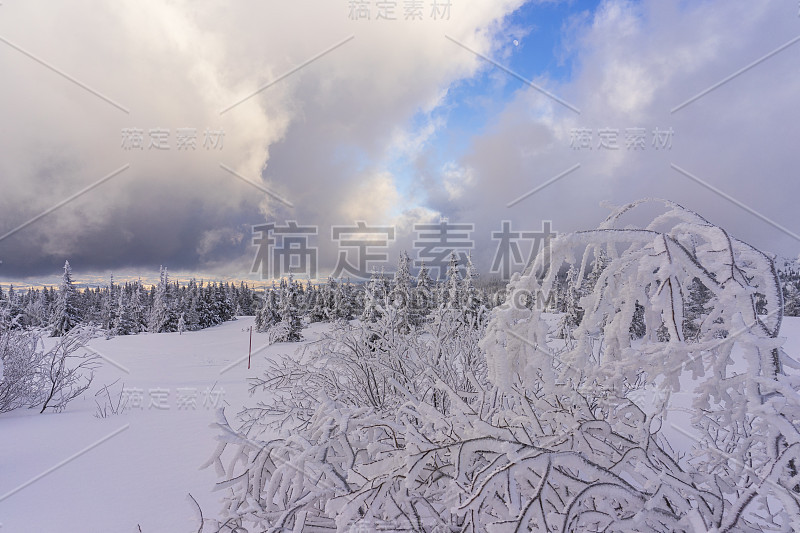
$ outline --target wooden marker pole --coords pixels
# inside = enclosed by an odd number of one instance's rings
[[[252,341],[252,326],[250,326],[250,339],[248,355],[248,369],[250,369],[251,361]]]

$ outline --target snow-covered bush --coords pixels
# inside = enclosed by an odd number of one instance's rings
[[[37,405],[39,400],[39,371],[42,363],[43,353],[38,347],[40,337],[30,333],[24,333],[17,331],[7,330],[0,332],[0,360],[4,369],[2,378],[0,382],[0,412],[7,412],[22,407],[33,407]]]
[[[221,411],[217,423],[219,445],[212,457],[227,495],[217,531],[322,531],[385,530],[493,532],[520,531],[781,531],[800,528],[800,454],[798,377],[783,368],[798,365],[780,349],[781,293],[770,258],[681,206],[664,201],[665,211],[646,227],[618,227],[621,218],[642,202],[615,211],[597,230],[559,236],[510,286],[506,303],[494,310],[488,328],[480,320],[469,326],[457,319],[465,314],[443,307],[421,331],[404,334],[392,328],[391,312],[359,328],[343,325],[297,359],[283,358],[252,384],[252,392],[272,395],[239,415],[242,424],[235,430]],[[569,326],[551,319],[540,305],[513,305],[531,294],[551,294],[560,272],[572,266],[572,289],[584,295]],[[689,459],[672,449],[666,438],[670,424],[669,397],[683,387],[693,398],[694,417],[676,431],[698,433],[696,450]],[[654,392],[658,401],[644,402],[644,391]],[[698,283],[709,290],[697,301]],[[596,268],[586,272],[592,256]]]
[[[631,417],[620,417],[614,410],[632,402],[638,389],[656,389],[661,400],[656,406],[638,405],[646,414],[636,425],[640,450],[648,458],[653,449],[646,437],[652,433],[664,442],[657,429],[668,420],[666,409],[671,394],[690,384],[694,414],[689,424],[674,429],[685,434],[699,433],[692,459],[680,467],[691,472],[691,484],[702,498],[675,484],[676,468],[665,463],[658,467],[663,479],[652,486],[632,487],[649,497],[634,496],[630,480],[605,487],[606,503],[619,500],[618,515],[604,513],[623,530],[646,529],[646,509],[658,509],[665,529],[739,530],[771,530],[800,525],[800,488],[796,465],[800,459],[798,376],[784,373],[784,365],[797,366],[782,350],[778,334],[783,312],[780,287],[771,258],[675,203],[664,202],[665,211],[644,228],[618,227],[621,217],[647,201],[639,201],[615,211],[598,229],[562,236],[521,276],[511,281],[510,292],[550,290],[560,267],[577,264],[583,280],[589,256],[603,253],[608,259],[591,292],[580,301],[585,313],[569,345],[554,339],[540,309],[499,308],[482,345],[486,353],[490,380],[501,392],[536,414],[538,438],[559,438],[571,424],[602,423],[611,431],[625,436]],[[697,280],[709,290],[702,312],[693,317],[693,336],[686,340],[684,311]],[[643,307],[643,338],[630,338],[637,307]],[[572,254],[586,250],[580,261]],[[757,313],[759,298],[765,314]],[[658,495],[668,489],[672,496]],[[569,512],[563,528],[570,525]]]
[[[41,332],[12,330],[0,332],[0,356],[4,369],[3,375],[0,381],[0,413],[23,407],[40,408],[40,413],[48,409],[58,412],[63,410],[69,402],[83,394],[90,386],[99,356],[81,349],[93,335],[93,331],[86,328],[74,328],[59,338],[53,348],[45,349]]]
[[[301,357],[286,357],[274,363],[262,378],[252,380],[251,392],[267,392],[275,395],[238,415],[244,424],[235,431],[221,412],[216,426],[221,430],[219,446],[208,465],[215,464],[220,475],[226,478],[219,486],[230,491],[218,530],[234,531],[236,527],[271,526],[313,531],[316,526],[346,530],[357,520],[373,529],[377,523],[391,524],[397,517],[375,505],[375,515],[367,518],[358,514],[362,503],[347,504],[348,497],[358,498],[361,492],[368,489],[371,477],[385,475],[374,465],[392,457],[401,470],[411,449],[408,445],[412,439],[434,442],[424,435],[411,436],[428,430],[418,426],[436,418],[445,420],[452,414],[453,399],[442,391],[452,386],[460,387],[466,395],[474,397],[486,371],[476,345],[483,330],[470,324],[453,324],[436,320],[414,334],[403,334],[393,327],[397,320],[395,306],[390,306],[373,322],[356,326],[343,322],[337,323],[331,333],[308,347]],[[431,507],[424,513],[432,528],[442,522]],[[228,446],[237,448],[228,466],[223,465],[223,454]],[[260,439],[277,435],[281,437],[266,441]],[[430,429],[439,434],[444,427]]]

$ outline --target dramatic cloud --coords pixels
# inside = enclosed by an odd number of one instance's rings
[[[231,6],[207,2],[76,2],[67,6],[32,2],[4,4],[0,23],[0,63],[6,75],[0,87],[0,114],[6,127],[0,130],[2,194],[0,198],[0,228],[6,233],[125,165],[131,166],[61,208],[0,241],[4,278],[54,272],[67,256],[77,272],[168,264],[175,268],[247,272],[250,266],[249,227],[268,218],[301,220],[324,227],[334,223],[353,223],[355,217],[375,218],[371,223],[385,222],[399,200],[392,173],[375,165],[389,149],[424,141],[424,131],[406,131],[413,115],[436,107],[450,84],[475,72],[478,58],[458,53],[443,37],[446,32],[460,35],[489,54],[493,36],[521,0],[470,2],[469,7],[454,3],[448,20],[432,20],[427,2],[423,20],[404,20],[403,3],[397,3],[396,20],[349,20],[347,1],[321,1],[297,3],[250,3]],[[126,150],[121,146],[123,128],[141,128],[144,134],[144,150]],[[169,150],[150,149],[149,129],[169,129]],[[178,128],[196,128],[196,149],[178,150]],[[224,131],[221,149],[204,147],[205,130]],[[251,181],[293,204],[291,209],[240,178]],[[219,167],[221,163],[236,172],[239,177]]]
[[[774,225],[800,234],[797,215],[800,121],[800,43],[789,45],[680,109],[681,105],[800,35],[800,19],[791,3],[744,0],[690,2],[604,0],[596,9],[576,8],[555,42],[536,42],[537,21],[514,18],[524,0],[452,2],[450,20],[431,20],[427,1],[423,21],[404,21],[404,3],[397,2],[396,21],[373,20],[348,20],[348,2],[324,0],[295,3],[125,2],[103,3],[84,0],[65,5],[15,1],[0,6],[0,65],[5,75],[0,88],[0,234],[6,233],[120,168],[120,173],[0,242],[0,280],[54,274],[68,257],[77,273],[158,269],[158,265],[223,277],[248,277],[253,258],[251,224],[292,221],[319,227],[320,275],[328,275],[338,254],[329,230],[335,224],[395,224],[398,232],[391,254],[413,248],[414,222],[475,222],[476,258],[485,272],[495,251],[491,235],[506,218],[519,229],[539,229],[542,220],[551,220],[557,232],[593,227],[606,213],[599,202],[623,203],[645,196],[668,197],[699,212],[756,246],[795,257],[800,242]],[[527,67],[519,58],[537,48],[572,67],[565,73]],[[561,103],[480,58],[465,47],[514,67]],[[143,129],[145,149],[123,149],[123,128]],[[170,129],[169,150],[149,149],[149,129]],[[487,122],[465,120],[459,99],[469,99],[469,109],[492,111]],[[179,128],[196,128],[196,149],[177,149]],[[626,148],[627,129],[645,128],[645,149]],[[601,130],[617,130],[617,150],[600,149]],[[669,149],[652,145],[654,130],[673,132]],[[700,179],[761,214],[761,219],[702,185]],[[205,131],[223,131],[222,147],[205,146]],[[507,208],[508,204],[570,169],[563,177]],[[589,146],[578,149],[577,131],[590,132]]]

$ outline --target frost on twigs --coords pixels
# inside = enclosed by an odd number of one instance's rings
[[[637,398],[636,391],[652,387],[665,399],[691,382],[693,417],[678,430],[697,439],[693,459],[680,467],[692,474],[693,487],[714,496],[702,505],[667,479],[661,481],[694,510],[681,511],[676,498],[664,499],[673,518],[702,519],[703,529],[771,530],[798,525],[800,510],[797,448],[799,440],[798,376],[785,373],[784,366],[794,362],[781,350],[778,335],[783,312],[780,285],[771,258],[687,209],[667,201],[642,200],[616,210],[598,229],[561,236],[509,288],[512,300],[515,291],[548,291],[554,284],[560,269],[577,266],[579,283],[594,278],[579,303],[584,313],[568,344],[554,338],[540,309],[499,309],[481,345],[486,354],[490,380],[507,395],[530,405],[534,413],[555,413],[547,417],[540,415],[542,434],[557,436],[571,420],[604,420],[613,431],[624,434],[626,421],[607,407]],[[645,227],[620,226],[620,219],[644,203],[660,203],[666,209]],[[667,401],[655,406],[639,406],[649,411],[641,428],[661,427]],[[579,402],[569,414],[552,408],[577,393],[589,402]],[[603,269],[591,269],[602,256]],[[636,504],[628,496],[623,506]]]
[[[235,428],[221,412],[216,423],[218,446],[207,466],[215,465],[226,498],[215,531],[462,531],[780,531],[798,527],[800,482],[798,378],[783,368],[796,364],[780,350],[781,296],[771,259],[695,214],[667,201],[664,212],[645,227],[619,227],[620,219],[642,202],[615,211],[598,229],[558,237],[509,288],[508,304],[494,310],[488,324],[451,308],[438,309],[422,327],[395,328],[391,311],[359,326],[341,323],[299,357],[278,359],[250,388],[262,401],[241,413]],[[693,417],[679,430],[695,436],[697,444],[691,458],[672,449],[666,436],[669,398],[683,386],[691,396]],[[538,305],[514,305],[532,294],[550,294],[567,270],[573,308],[568,321],[555,320]]]

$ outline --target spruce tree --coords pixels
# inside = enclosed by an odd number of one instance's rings
[[[350,294],[349,285],[344,284],[340,279],[334,291],[334,316],[336,320],[351,320],[353,317],[353,306]]]
[[[450,257],[443,290],[443,295],[446,299],[444,302],[447,308],[460,310],[463,306],[462,280],[458,267],[458,259],[456,253],[452,250]]]
[[[365,295],[364,308],[361,314],[360,318],[362,322],[375,323],[380,316],[385,302],[381,299],[382,286],[377,272],[374,268],[370,280],[365,289]]]
[[[65,260],[64,271],[55,306],[52,324],[51,336],[55,337],[64,335],[79,323],[80,319],[76,304],[77,298],[77,294],[72,281],[72,277],[71,268],[69,262]]]
[[[296,305],[296,286],[290,273],[288,283],[282,280],[280,293],[279,312],[280,321],[272,331],[274,342],[297,342],[302,340],[302,323]]]
[[[466,324],[472,324],[477,327],[482,316],[482,303],[480,293],[476,285],[478,277],[477,270],[472,261],[470,252],[467,259],[466,274],[462,282],[462,288],[461,293],[463,300],[463,311]]]
[[[434,305],[434,282],[430,277],[428,269],[423,261],[416,279],[416,285],[414,291],[414,300],[412,318],[412,322],[416,325],[424,323],[431,311]]]
[[[276,290],[273,284],[273,288],[265,291],[262,305],[256,314],[256,330],[259,332],[263,332],[267,331],[275,324],[280,321],[280,317],[278,313],[278,298]]]
[[[154,292],[153,305],[151,310],[148,328],[149,332],[157,333],[169,331],[169,326],[171,319],[171,313],[169,297],[169,286],[168,273],[166,268],[161,265],[160,272],[160,280]]]
[[[408,333],[411,329],[411,278],[409,266],[410,262],[408,254],[404,251],[402,251],[399,258],[397,271],[395,272],[392,290],[389,296],[389,303],[395,308],[394,319],[394,330],[402,333]]]

